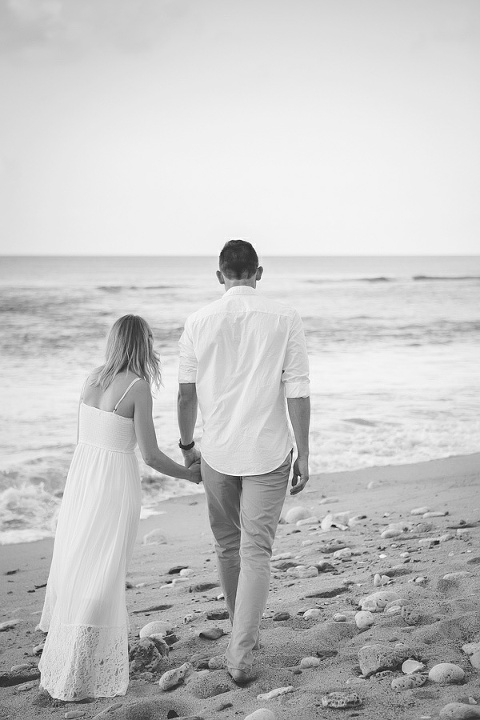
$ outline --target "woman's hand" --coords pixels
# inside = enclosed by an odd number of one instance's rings
[[[189,466],[188,469],[190,475],[188,479],[191,482],[198,484],[202,482],[201,469],[201,463],[199,458]]]

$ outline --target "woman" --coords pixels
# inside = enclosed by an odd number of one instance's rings
[[[159,358],[153,347],[153,335],[147,323],[140,316],[126,315],[115,322],[109,334],[105,364],[88,376],[81,394],[79,408],[78,441],[68,475],[58,521],[52,562],[41,621],[39,627],[48,634],[40,663],[41,685],[53,698],[70,701],[96,697],[111,697],[125,694],[129,682],[128,649],[128,621],[125,598],[125,579],[136,536],[140,512],[141,492],[138,464],[134,451],[137,441],[145,463],[161,473],[199,483],[201,479],[199,461],[187,469],[173,461],[159,450],[153,425],[151,386],[160,384]]]

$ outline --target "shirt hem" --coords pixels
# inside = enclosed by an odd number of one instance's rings
[[[239,472],[229,470],[221,469],[217,467],[215,462],[212,463],[208,458],[208,454],[206,454],[202,448],[202,456],[204,460],[212,470],[221,474],[236,477],[248,477],[267,474],[272,472],[282,465],[288,455],[293,449],[293,443],[289,447],[279,460],[275,460],[272,466],[268,465],[267,469],[253,470]]]

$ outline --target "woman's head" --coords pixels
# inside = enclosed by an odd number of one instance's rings
[[[142,317],[134,315],[125,315],[118,319],[111,328],[107,341],[106,356],[105,364],[98,375],[95,384],[101,386],[104,390],[108,387],[118,373],[128,370],[143,378],[150,384],[158,387],[161,381],[160,368],[160,359],[153,346],[153,334],[148,324]]]

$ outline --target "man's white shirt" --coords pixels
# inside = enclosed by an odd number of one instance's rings
[[[230,475],[241,476],[264,474],[274,470],[283,462],[294,445],[288,422],[286,398],[309,397],[309,369],[305,338],[301,320],[296,310],[264,297],[250,286],[234,286],[219,299],[189,316],[179,342],[180,350],[179,383],[195,383],[203,423],[202,454],[208,465],[219,472]]]

